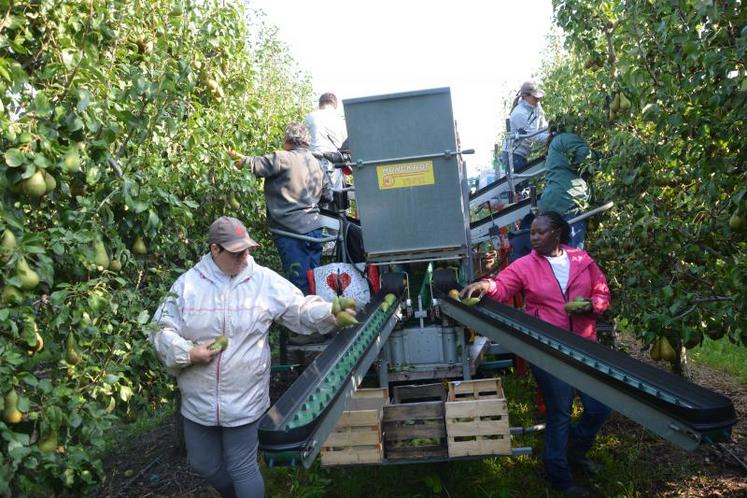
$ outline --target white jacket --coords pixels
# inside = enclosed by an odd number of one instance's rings
[[[317,153],[332,152],[337,152],[342,146],[347,137],[347,130],[343,117],[335,108],[329,107],[316,110],[305,116],[305,123],[309,131],[311,140],[310,146],[310,150]],[[344,186],[342,170],[334,167],[328,160],[321,160],[322,166],[326,169],[330,176],[331,185],[334,190],[341,190]]]
[[[149,337],[159,356],[171,373],[175,374],[182,394],[182,415],[201,425],[232,427],[248,424],[258,419],[270,407],[269,390],[271,355],[268,330],[273,320],[300,334],[329,333],[336,326],[330,303],[316,296],[304,296],[295,286],[273,271],[259,265],[248,255],[246,268],[233,279],[221,272],[208,253],[191,269],[179,277],[172,287],[169,296],[155,313],[153,321],[161,327]],[[228,348],[205,364],[190,365],[189,352],[195,344],[210,342],[222,334],[229,338]]]
[[[516,132],[520,129],[524,130],[526,134],[534,133],[543,128],[547,127],[547,124],[544,113],[540,103],[535,106],[530,105],[527,101],[521,98],[510,114],[510,123],[512,132]],[[530,138],[520,140],[515,146],[514,153],[527,158],[529,154],[531,146],[531,142],[542,144],[546,141],[549,134],[546,131]],[[506,151],[507,143],[504,142],[503,150]]]

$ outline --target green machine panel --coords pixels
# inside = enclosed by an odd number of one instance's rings
[[[354,164],[353,171],[358,209],[368,261],[381,263],[466,258],[469,254],[469,226],[468,195],[465,166],[457,150],[458,141],[454,122],[449,87],[419,91],[345,100],[344,105],[350,145]]]

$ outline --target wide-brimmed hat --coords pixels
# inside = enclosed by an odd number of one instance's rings
[[[235,218],[224,216],[217,219],[211,224],[208,237],[210,244],[215,244],[219,245],[230,252],[239,252],[248,249],[257,247],[260,245],[250,237],[246,228],[242,222]]]
[[[531,80],[530,80],[523,83],[520,90],[520,95],[530,95],[536,98],[541,98],[544,96],[544,92],[539,89],[537,83]]]

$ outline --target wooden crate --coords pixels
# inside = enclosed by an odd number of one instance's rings
[[[381,430],[382,409],[389,401],[387,388],[376,388],[374,389],[359,389],[353,394],[333,431],[322,446],[320,453],[322,466],[365,464],[372,464],[381,463],[383,456],[382,429]]]
[[[488,399],[505,399],[500,377],[499,378],[480,379],[465,381],[457,381],[449,382],[448,397],[448,401],[458,401]]]
[[[472,381],[451,382],[449,386],[449,400],[445,405],[445,416],[448,444],[448,456],[455,457],[481,455],[511,455],[511,440],[507,404],[500,379],[481,379]]]
[[[442,384],[437,383],[435,384],[407,385],[395,386],[393,389],[393,400],[394,404],[419,402],[428,401],[446,401],[446,390]]]
[[[447,456],[446,433],[444,414],[444,407],[445,389],[440,383],[420,386],[400,386],[395,388],[395,400],[400,403],[386,406],[383,411],[383,430],[385,457],[389,460],[414,460]],[[425,399],[430,401],[420,401]]]

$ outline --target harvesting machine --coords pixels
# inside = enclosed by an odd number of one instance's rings
[[[543,173],[543,160],[534,161],[475,192],[469,192],[465,164],[455,128],[449,88],[344,100],[351,155],[344,163],[352,169],[358,220],[342,219],[341,211],[325,213],[329,227],[344,234],[343,221],[361,227],[366,264],[377,268],[379,276],[372,281],[370,299],[358,313],[359,324],[339,332],[263,417],[259,429],[260,444],[269,465],[310,465],[321,452],[323,463],[337,464],[405,463],[528,453],[532,448],[511,447],[511,435],[532,429],[509,426],[505,401],[499,381],[474,379],[487,358],[494,358],[491,366],[510,365],[514,355],[542,368],[676,445],[688,449],[728,438],[736,416],[731,400],[599,343],[587,341],[508,306],[486,299],[471,308],[447,295],[450,289],[460,289],[482,273],[474,248],[480,243],[500,235],[501,229],[524,217],[536,203],[533,197],[512,202],[516,182]],[[506,198],[506,208],[471,223],[471,212],[488,200]],[[360,390],[364,376],[373,377],[382,390]]]

